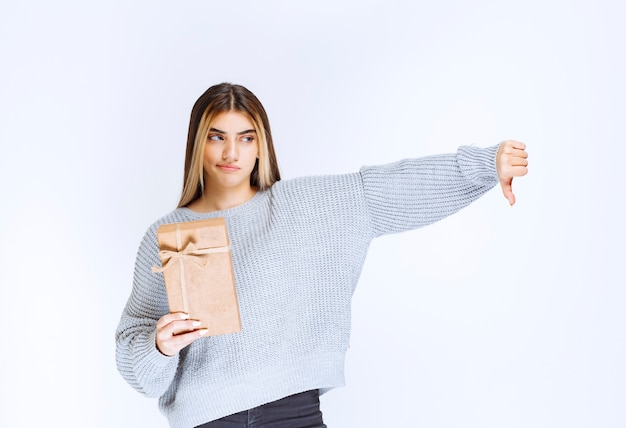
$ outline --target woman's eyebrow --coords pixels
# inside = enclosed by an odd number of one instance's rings
[[[257,132],[253,129],[249,129],[237,133],[237,135],[241,135],[251,133],[255,133]],[[210,128],[210,130],[208,131],[221,134],[227,134],[227,132],[220,130],[216,128]]]
[[[249,130],[242,131],[237,134],[237,135],[241,135],[250,133],[254,133],[257,132],[253,129],[247,129]]]

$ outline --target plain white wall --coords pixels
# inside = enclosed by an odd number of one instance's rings
[[[179,195],[188,117],[193,102],[208,86],[225,80],[245,85],[258,95],[269,112],[284,180],[299,175],[352,172],[361,166],[455,150],[460,144],[490,145],[511,137],[528,143],[531,174],[513,183],[519,203],[511,209],[497,188],[457,215],[422,230],[381,238],[373,243],[354,300],[353,337],[347,360],[347,386],[324,395],[322,405],[328,427],[569,427],[626,427],[625,315],[623,174],[625,101],[624,6],[618,1],[357,1],[102,1],[0,2],[0,347],[0,426],[10,428],[50,424],[69,427],[167,427],[154,400],[144,398],[129,387],[117,373],[114,360],[114,330],[130,289],[136,248],[148,224],[175,207]]]

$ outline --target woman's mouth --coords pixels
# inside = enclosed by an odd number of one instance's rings
[[[240,169],[238,166],[231,164],[218,164],[217,167],[221,170],[227,172],[234,172],[239,170]]]

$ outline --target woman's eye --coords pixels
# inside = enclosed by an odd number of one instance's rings
[[[219,141],[223,140],[222,136],[218,134],[214,135],[210,135],[208,136],[208,140],[213,141]]]
[[[252,136],[243,136],[242,139],[243,142],[250,142],[254,141],[254,137]]]

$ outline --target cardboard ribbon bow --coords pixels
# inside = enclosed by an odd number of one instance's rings
[[[200,249],[197,248],[193,243],[189,243],[184,249],[179,251],[169,250],[160,250],[159,255],[162,261],[162,267],[155,266],[151,268],[153,272],[164,272],[170,267],[173,260],[179,260],[182,273],[183,263],[185,260],[194,262],[204,268],[207,265],[201,261],[203,255],[216,253],[227,252],[230,250],[230,246],[224,246]]]

